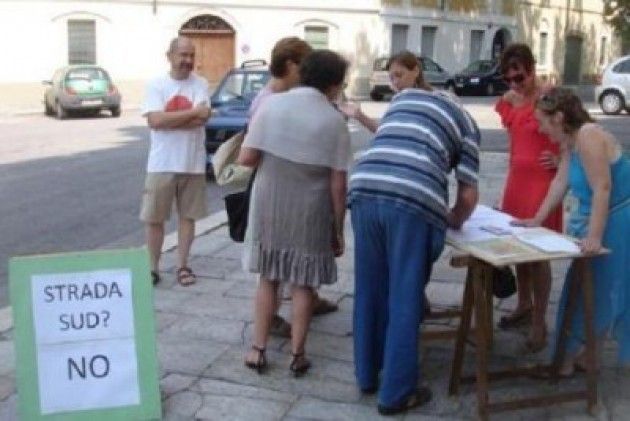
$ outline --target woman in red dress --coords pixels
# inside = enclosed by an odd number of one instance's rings
[[[534,115],[535,103],[542,89],[536,79],[534,58],[529,47],[523,44],[512,44],[503,52],[500,65],[503,77],[510,89],[497,103],[495,108],[508,132],[510,144],[509,170],[500,209],[516,218],[532,218],[545,197],[550,184],[555,176],[559,151],[557,145],[551,142],[547,136],[541,133]],[[517,265],[518,295],[518,303],[516,308],[511,314],[501,318],[499,327],[505,329],[513,328],[532,324],[525,345],[530,352],[538,352],[546,346],[546,333],[545,316],[551,284],[551,269],[548,262]],[[562,232],[562,207],[558,206],[542,225],[558,232]]]

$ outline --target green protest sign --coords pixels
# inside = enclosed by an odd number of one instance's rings
[[[19,412],[21,420],[138,420],[159,419],[161,415],[152,295],[147,252],[143,249],[101,251],[12,258],[9,263],[10,295],[13,311],[16,358],[16,376],[19,399]]]

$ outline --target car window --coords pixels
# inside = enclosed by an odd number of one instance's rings
[[[252,100],[255,96],[266,84],[271,77],[269,71],[265,70],[258,70],[256,71],[233,71],[227,74],[222,82],[212,96],[214,101],[218,103],[223,103],[243,99]]]
[[[430,59],[426,58],[422,58],[421,60],[423,64],[423,70],[425,71],[436,72],[440,72],[441,68],[434,62]]]
[[[217,97],[219,101],[223,102],[242,97],[243,87],[245,79],[245,74],[241,73],[233,73],[229,74],[225,81],[220,88],[219,92],[217,93]]]
[[[495,64],[491,61],[485,60],[479,60],[474,62],[473,62],[466,67],[466,68],[461,72],[465,74],[485,72],[490,72],[493,68]]]
[[[247,74],[246,82],[245,82],[243,87],[242,96],[248,98],[252,98],[264,87],[267,82],[269,78],[269,74],[265,72],[258,73],[251,73]]]
[[[380,58],[376,60],[375,60],[373,69],[375,70],[373,71],[386,71],[387,69],[386,70],[388,59],[389,58]]]
[[[626,74],[630,73],[630,58],[619,63],[613,68],[613,72],[618,73],[622,73]]]
[[[481,63],[480,61],[479,71],[482,72],[491,72],[493,69],[494,65],[492,62],[488,61],[482,61]]]
[[[79,68],[70,70],[66,75],[66,80],[69,81],[78,80],[82,80],[109,79],[108,75],[104,70],[96,68]]]

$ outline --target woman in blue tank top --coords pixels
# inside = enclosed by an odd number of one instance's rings
[[[583,107],[579,98],[568,89],[554,87],[541,97],[536,104],[536,114],[541,130],[561,145],[562,151],[558,172],[550,187],[546,197],[533,219],[519,222],[525,225],[536,225],[543,221],[551,210],[561,202],[568,189],[578,201],[569,222],[568,233],[579,239],[582,251],[596,253],[603,247],[611,250],[610,254],[594,257],[591,262],[594,279],[594,325],[599,352],[607,335],[611,335],[618,341],[618,359],[621,364],[630,364],[630,269],[630,176],[630,161],[615,138],[596,124]],[[561,377],[585,368],[584,342],[585,344],[583,300],[579,297],[568,336],[567,355],[560,372]],[[559,332],[567,300],[571,267],[564,284],[556,322],[556,336]]]

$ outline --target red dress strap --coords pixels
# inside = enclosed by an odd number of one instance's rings
[[[495,106],[495,110],[501,118],[502,124],[505,127],[510,127],[515,117],[514,113],[515,109],[513,105],[509,102],[502,98],[497,101]]]

